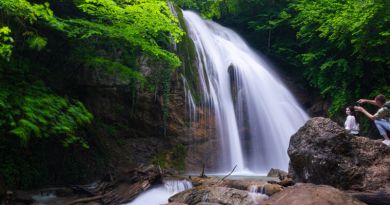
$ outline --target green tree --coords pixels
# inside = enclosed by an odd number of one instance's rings
[[[297,37],[301,44],[301,48],[302,52],[297,56],[305,67],[305,74],[307,78],[313,86],[319,88],[324,96],[330,96],[333,100],[332,106],[329,112],[333,115],[337,113],[349,103],[353,102],[358,98],[363,97],[372,96],[380,92],[386,94],[390,94],[389,87],[389,81],[390,51],[389,47],[390,19],[386,14],[390,12],[390,6],[388,1],[374,0],[355,1],[349,0],[344,1],[328,0],[315,1],[303,0],[298,0],[290,4],[292,17],[290,21],[292,26],[297,29]]]
[[[179,58],[168,49],[172,42],[179,42],[184,34],[178,25],[178,20],[172,15],[166,2],[161,0],[73,0],[69,1],[55,0],[40,1],[26,0],[0,0],[0,90],[0,153],[0,172],[8,184],[26,187],[32,186],[39,181],[35,178],[49,176],[36,172],[49,173],[48,164],[41,163],[37,156],[47,156],[48,152],[65,147],[71,147],[55,156],[62,156],[81,147],[87,148],[90,146],[85,128],[94,118],[81,101],[61,84],[66,81],[64,73],[72,73],[80,67],[100,70],[126,81],[133,90],[142,89],[148,80],[138,71],[136,59],[143,54],[157,61],[165,62],[165,68],[168,75],[181,64]],[[80,165],[69,163],[70,169]],[[32,170],[27,173],[21,170]]]

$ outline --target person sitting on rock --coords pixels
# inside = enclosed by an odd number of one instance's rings
[[[357,136],[359,133],[359,122],[358,124],[357,119],[354,108],[353,106],[350,106],[346,108],[346,111],[347,117],[345,122],[344,125],[345,128],[348,133]]]
[[[368,103],[379,107],[380,109],[373,115],[371,114],[362,107],[360,106],[356,106],[354,107],[355,111],[357,111],[361,112],[366,115],[369,119],[374,120],[376,126],[381,136],[383,136],[385,140],[382,142],[385,144],[389,146],[390,146],[390,140],[387,134],[387,131],[390,131],[390,101],[386,103],[386,99],[385,96],[380,94],[376,96],[374,100],[363,99],[359,99],[357,102],[361,104],[366,103]]]

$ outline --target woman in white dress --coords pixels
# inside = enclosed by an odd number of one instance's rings
[[[347,116],[346,120],[344,124],[346,131],[351,134],[356,136],[359,135],[359,124],[357,120],[355,112],[353,106],[350,106],[346,108],[346,112]]]

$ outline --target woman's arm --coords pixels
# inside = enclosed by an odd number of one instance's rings
[[[374,120],[376,120],[376,117],[373,115],[372,115],[362,107],[360,106],[354,106],[354,109],[357,111],[361,112],[366,115],[369,119]]]

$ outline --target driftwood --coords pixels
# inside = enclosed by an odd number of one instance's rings
[[[67,204],[70,205],[81,203],[85,203],[98,200],[104,197],[101,195],[97,195],[99,196],[86,197],[78,199],[75,200]]]
[[[111,181],[102,181],[82,186],[76,186],[72,187],[75,191],[81,193],[85,193],[88,197],[81,198],[73,201],[68,204],[69,205],[94,201],[99,201],[103,204],[108,205],[121,204],[126,203],[132,200],[141,193],[146,190],[158,181],[161,180],[161,171],[155,166],[148,166],[146,167],[141,167],[131,170],[120,175],[115,178]]]
[[[223,181],[233,173],[237,166],[236,164],[229,174],[223,177],[218,183],[219,183]]]

